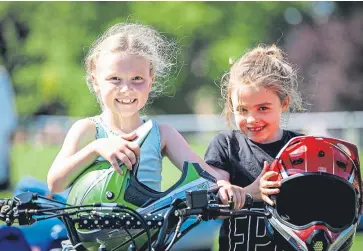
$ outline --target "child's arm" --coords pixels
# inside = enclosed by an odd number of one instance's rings
[[[50,191],[54,193],[60,192],[64,190],[70,182],[72,178],[74,178],[95,161],[100,155],[110,162],[113,167],[119,172],[122,172],[117,163],[117,159],[121,160],[126,166],[130,169],[136,160],[135,154],[139,155],[139,148],[136,143],[126,141],[121,138],[104,138],[95,140],[96,130],[94,123],[87,119],[83,119],[76,122],[69,131],[65,139],[62,147],[51,167],[48,173],[47,180]]]
[[[168,157],[172,163],[180,169],[182,169],[184,161],[187,161],[199,163],[202,168],[212,175],[217,179],[217,183],[220,188],[219,192],[220,198],[223,203],[227,203],[232,194],[234,199],[236,209],[242,208],[244,204],[245,198],[245,194],[243,188],[229,184],[229,173],[221,169],[211,167],[200,157],[196,153],[192,151],[190,147],[186,141],[178,131],[174,128],[168,125],[159,125],[161,137],[161,144],[162,150],[164,155]]]
[[[243,206],[245,202],[245,194],[248,193],[253,197],[254,201],[264,201],[269,204],[273,206],[273,201],[267,196],[270,195],[279,193],[278,187],[282,186],[280,181],[269,181],[269,179],[278,173],[271,171],[266,172],[269,165],[266,161],[264,164],[264,168],[261,173],[254,182],[247,186],[243,188],[235,185],[232,185],[229,181],[229,179],[223,180],[218,180],[218,185],[223,187],[219,191],[220,197],[223,203],[226,203],[232,194],[233,195],[238,204],[239,202]],[[215,167],[211,166],[214,170],[221,170],[218,172],[224,172],[229,173],[225,171]]]
[[[228,149],[231,143],[228,140],[228,136],[224,133],[218,133],[212,140],[209,144],[204,157],[205,160],[208,165],[223,176],[223,179],[218,180],[217,183],[219,187],[219,198],[224,204],[228,204],[229,201],[233,199],[235,205],[235,209],[239,209],[243,207],[245,203],[246,196],[246,192],[244,188],[234,185],[230,183],[230,179],[234,172],[233,167],[229,154],[230,154]]]
[[[67,134],[62,147],[55,159],[48,173],[47,180],[48,186],[51,192],[55,193],[64,190],[68,179],[73,174],[94,162],[98,155],[94,149],[92,142],[95,141],[96,129],[92,121],[85,119],[76,122],[71,128]]]
[[[202,168],[212,175],[218,180],[223,179],[229,178],[223,175],[223,173],[216,170],[212,168],[200,157],[192,150],[186,141],[180,133],[174,128],[169,125],[165,124],[160,124],[159,126],[161,138],[161,143],[162,155],[167,156],[172,163],[181,170],[182,170],[184,162],[185,161],[198,163]]]
[[[228,195],[223,194],[236,194],[240,189],[240,193],[245,192],[243,193],[248,193],[253,197],[254,201],[264,201],[272,206],[273,204],[272,200],[267,196],[270,195],[279,193],[278,187],[282,186],[280,181],[269,181],[269,179],[278,174],[273,171],[268,171],[269,165],[267,161],[265,161],[263,170],[253,183],[245,187],[240,187],[229,184],[228,186],[229,180],[220,180],[218,184],[220,185],[224,184],[222,191],[219,193],[222,193],[221,197],[224,198]],[[219,169],[214,167],[212,168]],[[243,199],[244,201],[244,196]]]

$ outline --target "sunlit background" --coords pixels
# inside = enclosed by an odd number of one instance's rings
[[[177,59],[178,64],[168,79],[164,93],[146,108],[144,114],[161,122],[172,124],[185,136],[194,149],[202,156],[213,135],[227,127],[221,114],[222,110],[219,85],[221,76],[228,70],[230,57],[237,58],[248,49],[260,44],[276,44],[284,49],[292,63],[300,69],[300,90],[303,95],[307,112],[300,114],[289,114],[284,120],[283,126],[288,129],[300,131],[309,134],[336,137],[355,143],[362,149],[363,145],[363,52],[363,4],[359,2],[1,2],[0,7],[0,64],[2,68],[0,80],[0,110],[3,118],[0,127],[1,152],[0,165],[1,180],[5,185],[0,197],[10,196],[19,179],[30,175],[41,181],[45,181],[47,172],[64,139],[66,132],[77,118],[97,115],[100,109],[87,88],[84,77],[83,59],[90,45],[107,27],[119,22],[139,22],[153,26],[164,35],[179,42],[180,52]],[[357,251],[363,249],[363,235],[358,233],[352,250]],[[172,168],[170,163],[166,162],[164,168]],[[6,181],[9,177],[10,187],[6,188]],[[11,148],[6,145],[9,137]]]

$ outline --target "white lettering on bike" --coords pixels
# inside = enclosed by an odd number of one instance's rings
[[[235,251],[238,245],[244,245],[245,243],[245,234],[249,235],[248,231],[247,233],[236,233],[238,232],[237,227],[237,221],[247,222],[247,216],[242,216],[244,217],[236,217],[232,220],[234,220],[234,236],[240,236],[241,239],[240,242],[234,242],[234,248],[233,250]],[[231,238],[230,238],[229,238],[230,242],[230,248],[231,246]],[[231,217],[230,219],[230,229],[231,227]],[[246,242],[248,245],[248,240],[249,236],[247,238],[247,242]],[[249,219],[249,224],[250,222],[250,217],[248,217]],[[231,230],[229,236],[230,237],[231,233]]]
[[[229,251],[266,251],[277,250],[276,246],[272,247],[270,244],[271,242],[266,235],[267,235],[267,231],[265,226],[263,217],[244,216],[242,217],[229,218],[229,235],[228,233],[229,241]]]
[[[256,232],[256,237],[264,237],[266,235],[266,231],[267,231],[266,227],[262,227],[261,230],[262,228],[263,232],[262,234],[259,234],[260,224],[259,226],[261,220],[262,222],[262,226],[264,222],[264,217],[257,217],[257,221]]]

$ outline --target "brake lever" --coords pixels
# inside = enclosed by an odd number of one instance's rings
[[[20,207],[20,205],[28,205],[32,203],[34,198],[35,200],[37,197],[37,195],[30,192],[24,192],[19,194],[14,197],[14,201],[16,201]]]
[[[215,204],[224,205],[220,198],[219,198],[218,194],[220,187],[219,185],[217,188],[212,189],[208,190],[207,195],[208,193],[208,204]],[[234,207],[233,195],[228,202],[228,206],[231,211]]]

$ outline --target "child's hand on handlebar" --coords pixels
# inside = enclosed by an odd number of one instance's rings
[[[219,189],[218,195],[220,199],[223,204],[227,204],[230,200],[234,202],[234,209],[240,209],[244,206],[245,202],[245,195],[246,197],[245,191],[243,188],[235,185],[232,185],[229,181],[223,180],[218,180],[217,183],[220,188]]]
[[[281,186],[281,181],[277,180],[278,181],[270,181],[269,179],[277,175],[278,175],[278,173],[274,171],[266,171],[269,167],[269,165],[267,161],[266,162],[265,160],[264,165],[263,173],[260,179],[260,186],[259,186],[261,194],[261,197],[264,201],[272,206],[274,205],[274,203],[269,197],[269,195],[278,194],[280,191],[279,187]]]
[[[101,156],[108,161],[109,161],[112,166],[115,170],[121,174],[123,173],[119,165],[120,160],[124,165],[125,164],[128,169],[131,170],[133,165],[136,163],[136,158],[140,153],[140,148],[138,144],[134,142],[129,142],[137,137],[136,133],[132,133],[130,134],[124,135],[120,137],[103,138],[95,140],[95,151]]]

